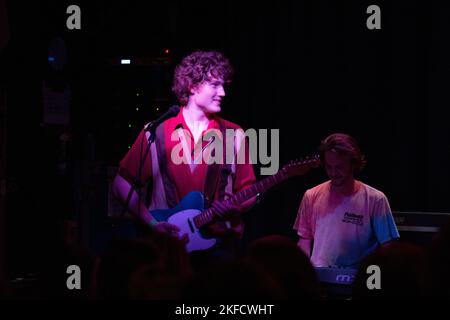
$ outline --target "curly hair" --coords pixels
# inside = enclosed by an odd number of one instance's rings
[[[324,159],[325,152],[330,151],[336,152],[339,154],[348,155],[351,157],[352,163],[354,167],[354,173],[358,173],[362,171],[365,166],[367,162],[359,147],[357,142],[354,138],[347,134],[339,133],[335,133],[330,135],[321,142],[319,149],[321,159]]]
[[[230,82],[233,73],[233,69],[229,61],[222,53],[215,51],[195,51],[184,58],[181,62],[175,69],[173,81],[172,90],[177,97],[181,105],[186,105],[191,94],[190,90],[205,81],[208,81],[214,78],[217,79],[222,79],[226,83]]]

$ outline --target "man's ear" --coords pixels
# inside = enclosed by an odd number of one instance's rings
[[[189,89],[190,94],[192,95],[198,92],[198,85],[194,86],[191,86]]]

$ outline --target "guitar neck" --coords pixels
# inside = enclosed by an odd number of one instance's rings
[[[255,196],[268,190],[278,184],[287,179],[287,176],[282,173],[280,170],[278,173],[272,176],[266,178],[256,183],[242,191],[239,192],[231,197],[228,201],[232,202],[232,203],[237,205],[241,204]]]
[[[285,180],[288,178],[281,169],[277,174],[266,178],[254,184],[248,188],[235,194],[230,199],[223,201],[226,203],[230,203],[236,205],[241,204],[257,195],[266,191]],[[212,209],[213,208],[208,208],[200,214],[193,219],[196,226],[200,228],[211,222],[216,218]]]

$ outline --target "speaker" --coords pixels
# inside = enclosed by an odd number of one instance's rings
[[[449,222],[450,218],[450,213],[424,212],[415,212],[393,211],[393,216],[402,239],[417,245],[422,246],[428,245],[442,226]]]

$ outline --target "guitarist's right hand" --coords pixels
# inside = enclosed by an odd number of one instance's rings
[[[177,238],[186,243],[190,240],[188,234],[183,234],[180,238],[179,233],[180,229],[176,225],[168,223],[169,222],[157,222],[159,223],[154,224],[152,229],[157,232],[166,233]]]

